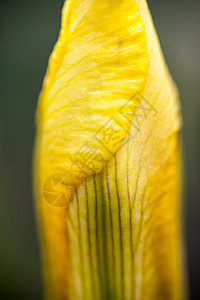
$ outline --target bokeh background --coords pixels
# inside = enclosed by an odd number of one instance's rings
[[[35,130],[34,121],[37,99],[39,93],[49,57],[59,32],[61,11],[63,0],[1,0],[0,5],[0,299],[21,299],[38,300],[42,299],[42,283],[32,194],[31,179],[31,163]],[[184,124],[183,131],[185,150],[187,192],[185,198],[186,232],[186,242],[187,246],[190,294],[192,300],[200,299],[199,279],[200,275],[200,174],[199,164],[200,156],[200,8],[200,1],[196,0],[148,0],[149,4],[169,68],[180,90]]]

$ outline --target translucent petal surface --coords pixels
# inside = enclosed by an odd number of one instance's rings
[[[77,187],[86,177],[101,170],[105,162],[113,156],[121,146],[130,128],[130,122],[138,105],[140,94],[147,77],[149,62],[148,62],[146,34],[136,1],[130,0],[123,1],[119,0],[111,1],[90,0],[78,1],[71,0],[64,6],[62,28],[59,40],[52,55],[39,104],[38,122],[42,145],[40,152],[43,165],[41,176],[42,182],[52,174],[61,174],[65,173],[64,184],[69,187],[69,193],[74,191],[73,187]],[[93,156],[94,150],[99,159],[91,165],[85,157]],[[117,138],[113,141],[106,143],[109,138],[108,134],[111,129],[116,133]],[[122,113],[120,108],[126,105],[126,113],[130,115],[128,121]]]

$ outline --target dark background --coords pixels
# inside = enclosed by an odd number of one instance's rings
[[[38,243],[37,239],[31,185],[31,165],[34,134],[34,117],[38,95],[41,88],[42,80],[46,69],[48,58],[54,44],[57,39],[60,25],[60,17],[63,0],[1,0],[0,5],[0,202],[0,299],[42,299],[42,284],[39,259]],[[149,4],[169,68],[180,90],[184,125],[183,132],[185,151],[187,189],[186,200],[186,229],[190,290],[191,300],[200,299],[199,285],[200,275],[200,207],[199,194],[200,174],[199,170],[200,144],[200,41],[200,2],[193,0],[149,0]]]

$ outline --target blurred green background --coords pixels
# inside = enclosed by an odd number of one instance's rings
[[[31,182],[31,165],[34,136],[34,117],[37,100],[50,53],[54,44],[57,39],[60,25],[60,17],[63,0],[5,0],[1,0],[0,9],[0,202],[0,299],[42,299],[42,283],[40,267],[38,245],[33,204]],[[187,190],[186,199],[186,227],[188,263],[191,299],[200,299],[199,285],[200,271],[200,205],[199,196],[200,174],[199,170],[200,144],[199,126],[200,121],[200,1],[168,0],[149,0],[149,4],[169,68],[180,90],[184,125],[183,132],[185,148]]]

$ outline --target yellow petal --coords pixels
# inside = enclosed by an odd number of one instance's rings
[[[63,5],[62,26],[59,39],[51,56],[39,102],[37,121],[38,129],[35,156],[35,192],[44,262],[47,294],[49,299],[138,299],[142,300],[159,299],[184,299],[180,220],[180,183],[181,179],[179,133],[181,125],[177,91],[166,67],[148,9],[144,0],[69,0]]]
[[[38,115],[38,128],[41,141],[40,155],[43,163],[43,167],[40,174],[42,182],[52,174],[58,174],[57,180],[63,179],[61,174],[65,173],[64,184],[69,187],[69,199],[74,190],[86,177],[100,171],[103,167],[104,163],[112,157],[120,147],[130,127],[130,121],[126,120],[120,110],[121,106],[126,105],[126,109],[131,118],[136,110],[138,101],[134,99],[134,95],[138,94],[142,89],[146,81],[148,69],[148,61],[146,34],[136,1],[131,0],[103,1],[98,0],[71,1],[65,3],[63,11],[63,19],[60,37],[51,58],[48,72],[45,79],[43,90],[41,94]],[[117,134],[117,139],[105,147],[103,130],[107,132],[106,139],[111,127]],[[99,159],[94,163],[85,165],[86,157],[94,156],[94,150]]]

